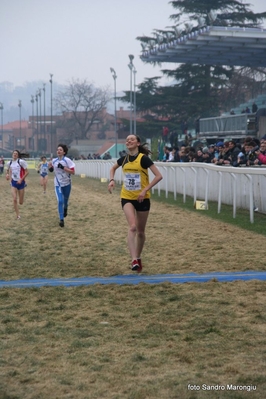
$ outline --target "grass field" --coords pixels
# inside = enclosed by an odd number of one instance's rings
[[[265,360],[266,350],[265,282],[256,281],[224,283],[212,282],[201,284],[162,284],[154,285],[140,284],[136,286],[98,285],[71,288],[51,287],[20,289],[5,288],[0,290],[0,399],[75,398],[139,399],[198,398],[265,398],[266,384]],[[106,276],[130,274],[130,261],[126,245],[127,228],[119,201],[119,188],[110,196],[105,185],[96,180],[74,177],[68,216],[63,230],[58,225],[57,207],[51,177],[46,196],[41,192],[37,173],[31,172],[28,181],[25,203],[21,209],[21,220],[17,222],[12,206],[10,188],[4,178],[0,178],[1,202],[0,279]],[[154,198],[147,228],[147,240],[143,256],[145,274],[256,270],[265,270],[264,252],[265,234],[263,230],[264,215],[255,215],[257,226],[246,224],[246,228],[237,226],[249,219],[248,212],[240,211],[237,220],[230,224],[218,219],[228,217],[231,211],[225,208],[222,216],[215,217],[215,206],[210,203],[210,211],[196,212],[188,202],[185,206],[178,200],[177,204],[170,198],[167,203],[161,198]],[[197,386],[198,390],[189,388],[189,384]]]

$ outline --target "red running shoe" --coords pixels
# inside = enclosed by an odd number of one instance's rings
[[[139,265],[139,269],[137,271],[139,274],[142,270],[143,266],[141,260],[141,258],[137,258],[137,261]]]
[[[139,263],[137,259],[136,259],[132,261],[131,266],[131,270],[134,271],[139,271],[140,267]]]

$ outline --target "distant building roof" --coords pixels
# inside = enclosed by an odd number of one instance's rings
[[[3,129],[6,130],[20,129],[20,121],[18,120],[19,121],[8,122],[7,124],[3,125]],[[23,129],[28,128],[28,121],[22,120],[21,123],[21,128]]]

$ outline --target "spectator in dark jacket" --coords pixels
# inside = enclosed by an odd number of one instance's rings
[[[199,148],[196,153],[195,160],[195,162],[204,162],[203,152],[202,148]]]
[[[258,109],[258,107],[256,103],[254,102],[252,105],[252,113],[256,113]]]
[[[225,142],[224,141],[222,150],[219,152],[219,156],[217,161],[213,163],[215,163],[217,165],[228,165],[230,164],[230,160],[229,155],[230,157],[229,148],[229,142]]]
[[[203,162],[206,163],[211,163],[211,158],[210,154],[209,149],[208,147],[204,147],[202,151],[203,155],[202,154],[203,160]]]
[[[255,141],[251,141],[250,143],[249,141],[249,150],[247,156],[247,166],[252,166],[260,164],[259,159],[258,161],[258,157],[256,153],[256,152],[259,148],[256,142]]]
[[[210,163],[211,162],[212,164],[214,157],[215,159],[215,145],[213,144],[209,146]]]
[[[229,148],[228,153],[228,160],[226,160],[225,159],[224,164],[232,165],[236,162],[238,158],[238,154],[240,153],[240,148],[238,148],[236,142],[232,140],[231,139],[228,143]]]
[[[176,162],[180,162],[180,158],[179,149],[178,147],[174,147],[175,150],[174,159],[173,161]]]

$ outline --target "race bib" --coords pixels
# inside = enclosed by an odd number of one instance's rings
[[[136,191],[141,189],[141,180],[140,175],[138,172],[137,174],[131,173],[126,173],[125,175],[124,182],[124,186],[126,190],[131,191]]]

